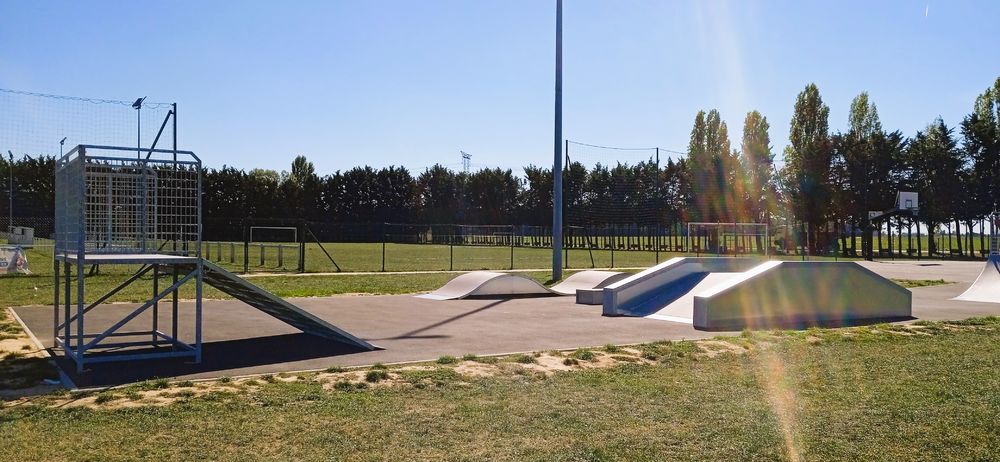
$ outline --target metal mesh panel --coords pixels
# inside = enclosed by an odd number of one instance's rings
[[[193,153],[182,151],[175,152],[166,150],[144,151],[138,159],[134,148],[82,146],[77,147],[58,161],[56,168],[56,250],[61,253],[112,254],[119,253],[161,253],[200,256],[200,223],[201,163]]]

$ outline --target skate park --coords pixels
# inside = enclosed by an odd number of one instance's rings
[[[735,257],[675,257],[636,272],[589,270],[575,272],[550,287],[515,273],[476,271],[460,274],[428,294],[385,296],[343,296],[283,299],[201,256],[200,209],[194,198],[201,191],[200,160],[192,151],[148,149],[146,158],[130,159],[131,148],[79,145],[61,158],[57,168],[57,210],[52,307],[19,307],[13,311],[40,348],[50,348],[71,387],[119,385],[161,376],[187,380],[323,369],[328,367],[428,361],[443,355],[491,355],[733,335],[744,329],[797,329],[958,318],[995,314],[999,305],[985,302],[998,287],[995,257],[985,263],[903,261],[883,262],[794,261],[771,259],[766,255]],[[141,265],[116,287],[88,303],[85,266]],[[151,272],[150,298],[138,305],[103,303]],[[937,278],[954,283],[908,291],[888,279]],[[711,225],[715,231],[703,242],[733,245],[755,234],[722,234],[726,226]],[[203,286],[212,286],[235,300],[203,300]],[[186,284],[195,286],[195,300],[179,300],[178,289]],[[916,197],[904,208],[899,198],[891,214],[916,211]],[[123,196],[137,194],[147,200],[127,203]]]
[[[380,348],[370,351],[313,336],[236,300],[205,300],[203,308],[204,351],[201,365],[180,359],[161,359],[88,365],[88,372],[76,374],[72,361],[58,357],[61,368],[77,387],[115,385],[164,376],[187,380],[324,369],[332,365],[352,366],[433,360],[442,355],[485,355],[671,340],[712,338],[717,335],[738,335],[740,331],[702,331],[690,324],[642,317],[602,316],[601,306],[577,304],[572,296],[496,298],[471,298],[442,301],[419,298],[412,295],[387,296],[338,296],[287,300],[316,317]],[[983,268],[983,262],[894,261],[857,263],[876,274],[890,278],[936,278],[954,283],[912,289],[912,320],[943,320],[1000,314],[1000,304],[952,300],[972,285]],[[51,344],[52,307],[24,306],[13,310],[40,345]],[[128,306],[108,305],[94,311],[87,321],[96,328],[111,325],[131,310]],[[181,302],[181,325],[189,325],[194,313],[192,302]],[[132,322],[140,325],[149,319],[137,319]]]

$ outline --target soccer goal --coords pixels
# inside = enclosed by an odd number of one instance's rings
[[[301,247],[299,241],[299,231],[297,227],[279,226],[249,226],[248,240],[245,246],[245,271],[253,269],[272,271],[302,271]]]
[[[698,254],[705,253],[723,255],[755,254],[770,255],[769,230],[767,223],[731,223],[709,222],[693,222],[687,224],[687,252]]]

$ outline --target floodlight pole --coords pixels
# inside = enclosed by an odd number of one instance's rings
[[[13,186],[14,182],[13,169],[13,155],[11,150],[8,150],[9,160],[9,211],[8,234],[8,244],[10,241],[10,239],[13,232]]]
[[[552,255],[552,280],[558,280],[562,278],[562,230],[563,208],[562,167],[562,37],[562,0],[556,0],[556,44],[555,67],[555,111],[554,134],[553,192]]]
[[[143,102],[146,97],[142,97],[137,99],[132,105],[132,109],[136,109],[137,113],[137,159],[141,159],[141,147],[142,149],[141,140],[141,110]]]

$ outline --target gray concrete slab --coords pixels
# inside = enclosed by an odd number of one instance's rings
[[[239,301],[206,301],[204,308],[204,362],[196,365],[179,360],[157,360],[94,364],[85,374],[69,374],[80,387],[120,384],[155,377],[194,379],[319,369],[335,365],[348,366],[436,359],[442,355],[489,354],[573,348],[606,344],[706,338],[726,333],[697,331],[689,324],[632,317],[602,317],[600,306],[576,305],[572,297],[520,298],[504,300],[474,299],[443,301],[428,300],[405,296],[347,296],[291,299],[297,306],[384,349],[365,353],[305,334]],[[971,316],[1000,315],[1000,304],[967,302],[950,300],[968,287],[982,269],[982,262],[935,262],[931,265],[898,263],[864,263],[869,268],[886,277],[916,279],[943,279],[959,283],[913,289],[913,316],[918,319],[939,320],[967,318]],[[52,344],[52,307],[34,306],[15,308],[15,312],[45,347]],[[87,324],[95,329],[112,324],[130,310],[132,305],[103,305],[87,315]],[[182,338],[191,335],[192,303],[182,303]],[[152,318],[141,316],[132,322],[138,327],[150,323]],[[66,372],[74,369],[60,360]]]

